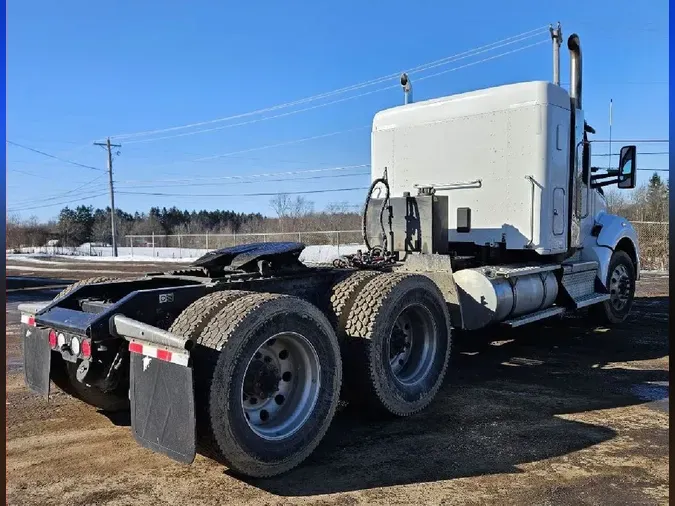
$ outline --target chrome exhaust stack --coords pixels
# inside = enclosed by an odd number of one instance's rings
[[[548,27],[550,32],[553,44],[553,82],[556,86],[560,86],[560,47],[562,43],[562,31],[560,21],[555,29],[552,24]]]
[[[568,48],[570,52],[570,95],[571,101],[575,108],[581,110],[582,108],[582,57],[579,36],[576,34],[572,34],[568,39]]]

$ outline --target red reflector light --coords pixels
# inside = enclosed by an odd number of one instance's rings
[[[164,361],[171,361],[172,353],[168,351],[159,349],[157,351],[157,358]]]
[[[89,341],[87,340],[83,340],[81,344],[81,352],[84,357],[87,358],[91,357],[91,346]]]
[[[54,330],[50,330],[49,333],[49,343],[51,348],[52,348],[56,347],[57,343],[57,335],[55,331]]]
[[[137,343],[130,343],[129,346],[129,351],[132,352],[137,353],[141,353],[141,355],[143,351],[143,347],[141,344]]]
[[[35,326],[35,318],[33,316],[29,316],[27,324],[30,326]]]

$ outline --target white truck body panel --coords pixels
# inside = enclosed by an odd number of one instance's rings
[[[570,97],[565,89],[547,82],[537,81],[505,85],[396,107],[377,113],[374,118],[372,132],[372,178],[381,177],[386,167],[392,196],[402,196],[404,192],[417,195],[416,185],[432,185],[438,188],[435,193],[449,196],[449,241],[497,244],[505,239],[507,249],[516,250],[530,247],[541,254],[558,254],[567,250],[570,125]],[[457,208],[471,208],[471,231],[464,233],[457,232]]]

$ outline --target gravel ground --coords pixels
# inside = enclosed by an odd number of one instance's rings
[[[16,505],[284,504],[668,504],[668,406],[669,402],[668,311],[668,275],[644,275],[638,286],[638,297],[629,321],[613,329],[587,327],[581,318],[568,318],[496,335],[478,334],[456,335],[452,362],[445,385],[430,408],[406,420],[371,420],[347,408],[337,415],[324,441],[307,461],[287,475],[273,479],[243,481],[230,476],[226,468],[199,455],[192,466],[184,466],[137,446],[130,432],[128,416],[107,416],[55,390],[49,404],[28,392],[23,383],[17,304],[24,301],[48,300],[59,288],[40,288],[34,279],[31,289],[7,290],[7,502]],[[60,271],[17,271],[8,266],[8,275],[62,277],[68,280],[89,277],[88,269],[121,271],[125,277],[151,270],[169,270],[169,265],[125,264],[66,265]]]

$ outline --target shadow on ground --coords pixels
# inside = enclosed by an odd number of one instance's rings
[[[301,466],[282,476],[263,480],[246,480],[249,484],[281,496],[302,496],[334,493],[498,473],[520,473],[517,465],[568,454],[611,439],[617,435],[611,428],[566,420],[556,415],[628,406],[654,401],[653,409],[662,409],[668,398],[668,370],[624,368],[619,364],[605,369],[606,364],[656,359],[668,355],[667,315],[668,297],[637,298],[631,319],[622,326],[610,329],[589,326],[582,318],[567,318],[506,332],[456,335],[453,356],[444,386],[430,407],[421,413],[406,419],[370,420],[348,407],[336,416],[327,435],[317,449]]]
[[[335,418],[324,440],[308,459],[292,471],[276,478],[254,480],[236,476],[249,484],[280,496],[309,496],[501,473],[520,473],[518,465],[569,454],[614,438],[617,432],[608,427],[567,420],[558,415],[647,404],[654,410],[668,410],[668,370],[637,363],[668,356],[668,297],[636,298],[633,314],[625,324],[610,328],[592,327],[580,316],[548,321],[518,329],[455,334],[453,354],[444,386],[428,409],[410,418],[375,420],[346,406]],[[103,413],[117,426],[130,426],[130,413]],[[667,448],[665,429],[663,447]]]

